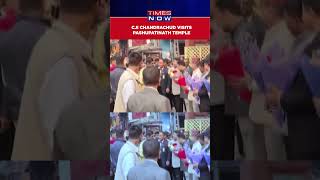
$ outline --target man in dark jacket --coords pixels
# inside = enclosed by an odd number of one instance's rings
[[[117,138],[114,143],[110,146],[110,156],[111,166],[111,170],[114,174],[117,166],[117,164],[119,153],[122,147],[125,143],[124,136],[123,138],[124,132],[124,131],[120,129],[117,129],[116,132],[116,138]]]
[[[167,133],[165,132],[160,132],[159,136],[160,140],[159,139],[160,145],[160,167],[161,167],[168,170],[169,171],[171,159],[171,153],[168,145],[169,143],[167,139]]]
[[[159,67],[161,75],[160,80],[160,94],[165,96],[170,99],[171,99],[170,97],[171,91],[172,81],[169,75],[169,71],[167,65],[167,64],[169,60],[167,59],[163,59],[165,60],[160,59],[159,62]]]
[[[0,139],[5,139],[6,143],[6,146],[9,146],[6,153],[0,153],[2,155],[7,154],[6,156],[10,158],[11,154],[14,136],[14,128],[12,124],[16,124],[18,118],[20,103],[24,85],[26,69],[34,46],[42,35],[43,35],[49,25],[48,21],[43,20],[44,4],[43,0],[19,0],[19,7],[20,13],[18,16],[16,24],[7,32],[2,32],[0,36],[0,44],[1,74],[2,78],[1,87],[1,101],[0,110],[2,119],[6,119],[8,123],[3,123],[11,126],[6,131],[5,136],[1,135]],[[6,159],[8,158],[0,156],[2,157],[0,159]]]
[[[21,13],[16,24],[9,32],[5,33],[1,39],[0,44],[1,51],[0,53],[1,63],[1,67],[3,71],[3,82],[5,86],[4,93],[4,97],[5,97],[3,106],[7,108],[6,111],[8,119],[13,121],[16,123],[18,116],[21,97],[22,96],[25,78],[25,74],[30,57],[34,46],[50,25],[50,21],[44,20],[43,9],[44,4],[43,0],[38,0],[29,2],[29,1],[22,0],[19,2],[19,6]]]
[[[200,99],[200,104],[199,106],[200,112],[210,112],[210,98],[209,93],[210,93],[208,88],[204,82],[198,92],[198,95]],[[200,62],[201,69],[203,69],[203,73],[202,78],[207,82],[205,83],[210,82],[210,61],[209,57]]]
[[[215,113],[218,117],[218,121],[215,121],[215,126],[224,126],[219,129],[224,129],[223,131],[214,133],[217,139],[219,145],[216,145],[216,149],[215,157],[220,160],[223,159],[234,159],[234,140],[225,141],[225,135],[227,130],[229,134],[236,133],[239,154],[244,157],[246,156],[245,151],[256,150],[257,153],[248,153],[248,156],[254,155],[260,158],[264,155],[264,148],[262,144],[254,143],[254,147],[249,145],[252,144],[249,138],[242,139],[242,134],[248,134],[247,137],[252,137],[253,141],[262,142],[261,138],[263,137],[263,127],[253,123],[249,118],[249,108],[250,104],[239,98],[238,92],[249,88],[248,78],[233,78],[229,79],[225,79],[225,90],[224,107],[220,106],[219,109],[224,111],[224,115],[220,114],[215,107]],[[233,0],[217,0],[214,6],[215,6],[214,15],[217,23],[225,32],[230,34],[232,47],[239,49],[243,62],[251,61],[255,60],[249,56],[253,48],[259,49],[264,39],[264,25],[260,22],[259,17],[253,17],[250,19],[246,19],[243,15],[241,7],[241,1]],[[252,129],[249,134],[248,129]],[[233,138],[236,136],[230,136],[229,138]],[[228,22],[224,20],[228,18]]]

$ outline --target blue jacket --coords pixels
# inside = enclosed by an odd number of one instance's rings
[[[115,170],[116,168],[117,163],[118,159],[119,153],[122,147],[125,143],[125,141],[120,139],[117,139],[110,147],[110,155],[111,165],[111,169]]]

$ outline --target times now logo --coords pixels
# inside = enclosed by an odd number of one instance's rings
[[[148,21],[152,21],[159,22],[163,21],[167,22],[171,21],[172,16],[172,12],[171,11],[157,10],[149,10],[148,12],[147,10],[148,20]]]

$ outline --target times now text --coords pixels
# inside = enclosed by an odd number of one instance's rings
[[[149,21],[153,21],[157,22],[166,21],[171,21],[172,16],[171,18],[172,13],[171,11],[161,10],[149,10],[148,12],[147,10],[148,20]]]

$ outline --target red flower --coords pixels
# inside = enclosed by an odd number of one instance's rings
[[[0,17],[0,31],[7,31],[9,30],[15,25],[16,21],[16,14],[14,10],[12,9],[7,9],[5,13],[6,13],[4,17]]]
[[[186,85],[186,80],[184,76],[182,76],[178,79],[177,84],[182,87],[186,87],[187,83]],[[189,92],[190,91],[186,88],[184,91],[185,94],[188,94]]]
[[[245,77],[245,73],[241,59],[240,53],[239,49],[235,48],[229,48],[227,49],[223,49],[220,53],[219,57],[215,65],[215,67],[216,71],[220,73],[226,80],[233,76],[241,78]],[[251,97],[252,93],[249,89],[246,89],[238,93],[241,99],[248,103],[251,101]]]
[[[270,64],[272,62],[272,58],[268,55],[267,58],[267,60]]]

